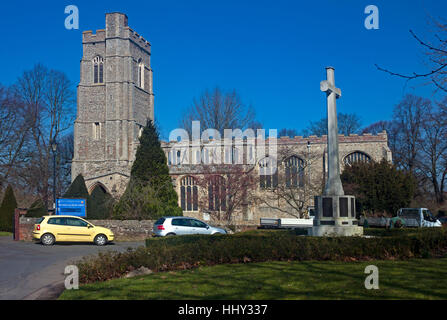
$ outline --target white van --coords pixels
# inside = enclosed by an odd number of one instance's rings
[[[425,208],[402,208],[397,211],[397,216],[405,220],[405,227],[441,227],[442,225],[440,221],[433,216],[429,209]]]

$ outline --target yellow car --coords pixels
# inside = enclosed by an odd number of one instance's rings
[[[50,216],[44,216],[38,220],[37,224],[34,225],[33,238],[34,240],[39,241],[44,245],[52,245],[56,242],[93,242],[97,245],[104,245],[114,240],[114,235],[111,230],[103,227],[95,226],[89,222],[77,216],[59,215],[54,215]]]

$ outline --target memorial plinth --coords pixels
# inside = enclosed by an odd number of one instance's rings
[[[328,177],[323,195],[315,197],[315,215],[313,228],[309,229],[309,235],[316,236],[359,236],[363,235],[363,228],[358,225],[358,221],[355,217],[355,196],[345,195],[340,178],[340,170],[338,140],[338,131],[337,120],[336,101],[341,95],[341,90],[335,87],[334,72],[334,68],[327,66],[327,80],[320,82],[320,90],[326,92],[327,98],[328,138],[327,142],[328,160]]]

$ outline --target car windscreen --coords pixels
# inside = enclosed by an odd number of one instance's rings
[[[42,217],[38,219],[36,223],[37,224],[39,224],[46,218]]]
[[[157,220],[154,224],[156,225],[160,225],[164,223],[165,219],[166,218],[161,218]]]
[[[436,221],[436,220],[433,215],[430,211],[431,210],[428,210],[424,209],[423,211],[422,209],[423,216],[425,220],[430,221]]]

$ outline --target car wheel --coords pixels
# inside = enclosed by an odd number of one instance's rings
[[[173,233],[170,233],[166,234],[166,236],[174,236],[177,234]]]
[[[42,235],[40,240],[43,245],[49,246],[54,244],[55,242],[55,238],[52,234],[48,233],[44,233],[46,234]]]
[[[101,234],[100,234],[96,236],[94,240],[94,243],[99,246],[103,246],[103,245],[107,244],[107,237],[105,235]]]

